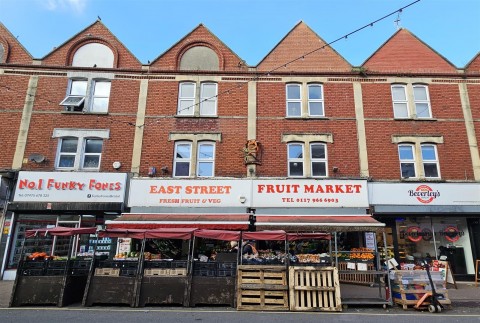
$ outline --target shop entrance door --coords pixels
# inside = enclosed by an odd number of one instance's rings
[[[474,259],[480,259],[480,218],[469,218],[471,219],[467,219],[468,228],[471,241],[472,250],[472,254]]]

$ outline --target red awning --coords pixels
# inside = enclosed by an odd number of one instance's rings
[[[211,239],[217,240],[230,241],[238,241],[240,238],[241,232],[239,231],[217,230],[214,230],[202,229],[194,232],[195,237]]]
[[[329,233],[287,233],[287,239],[288,241],[305,240],[311,239],[326,240],[331,240],[331,234]]]
[[[161,228],[157,229],[147,230],[145,233],[145,238],[168,239],[175,239],[188,240],[192,238],[192,236],[193,232],[197,229],[193,228]]]
[[[98,236],[101,238],[105,237],[118,238],[127,238],[144,239],[145,235],[146,229],[136,229],[116,228],[109,228],[105,229],[98,232]]]
[[[189,228],[208,229],[231,230],[247,230],[249,223],[249,214],[179,214],[147,213],[124,213],[122,216],[114,220],[106,222],[107,228],[128,228],[145,229],[168,228]]]
[[[247,232],[243,232],[242,237],[243,240],[285,240],[286,238],[286,232],[281,230],[276,230],[272,231],[267,231]]]
[[[257,229],[264,230],[281,229],[287,231],[321,231],[325,232],[344,231],[375,231],[382,228],[386,225],[378,221],[367,215],[330,215],[326,216],[314,215],[256,215],[256,221],[255,225]]]
[[[30,230],[26,230],[25,235],[26,238],[31,238],[31,237],[51,235],[54,236],[70,236],[84,234],[95,234],[97,229],[96,227],[85,227],[81,228],[63,227],[59,226],[57,227],[49,228],[45,228]]]

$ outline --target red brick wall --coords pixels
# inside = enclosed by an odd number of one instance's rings
[[[11,64],[24,64],[28,65],[32,64],[32,58],[30,54],[26,50],[10,32],[0,23],[0,44],[3,45],[4,51],[4,57],[0,60],[0,64],[4,62]]]

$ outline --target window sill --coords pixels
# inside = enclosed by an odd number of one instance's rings
[[[403,182],[444,182],[446,181],[440,178],[423,178],[417,177],[415,178],[401,178],[400,180]]]
[[[302,117],[292,117],[286,116],[285,119],[296,120],[328,120],[331,118],[325,117],[320,117],[322,116],[314,117],[310,116]]]
[[[73,114],[77,115],[79,114],[96,115],[108,115],[108,112],[100,112],[82,111],[63,111],[60,113],[65,114]]]
[[[394,118],[395,121],[416,121],[427,122],[438,121],[438,119],[434,118]]]
[[[94,169],[96,170],[90,169],[69,169],[59,168],[55,168],[55,171],[64,172],[90,172],[95,173],[93,172],[98,172],[101,170],[99,169]]]
[[[211,119],[209,118],[213,119],[220,118],[217,115],[213,116],[207,116],[199,115],[201,116],[191,115],[178,115],[178,114],[173,117],[178,118],[204,118]]]

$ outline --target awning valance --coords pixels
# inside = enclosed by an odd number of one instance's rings
[[[77,228],[67,227],[57,226],[59,227],[47,228],[36,229],[30,230],[26,230],[25,235],[26,238],[31,238],[31,237],[51,235],[54,236],[70,236],[84,234],[95,234],[97,229],[96,227],[87,227]]]
[[[242,239],[245,240],[268,240],[272,241],[279,240],[285,240],[287,235],[285,231],[281,230],[271,230],[273,231],[265,230],[267,231],[248,232],[244,232],[242,235]]]
[[[346,216],[340,215],[325,216],[315,215],[255,215],[256,219],[255,226],[257,230],[269,230],[280,229],[291,232],[294,231],[306,232],[319,231],[327,232],[344,231],[372,231],[383,230],[385,224],[378,221],[367,215],[350,215]]]
[[[180,214],[148,213],[125,213],[120,217],[111,221],[106,221],[107,228],[128,228],[145,229],[168,228],[190,228],[207,229],[230,230],[247,230],[249,225],[249,214]]]
[[[217,240],[230,241],[237,241],[240,239],[241,231],[215,230],[201,229],[194,232],[195,237],[211,239]]]

